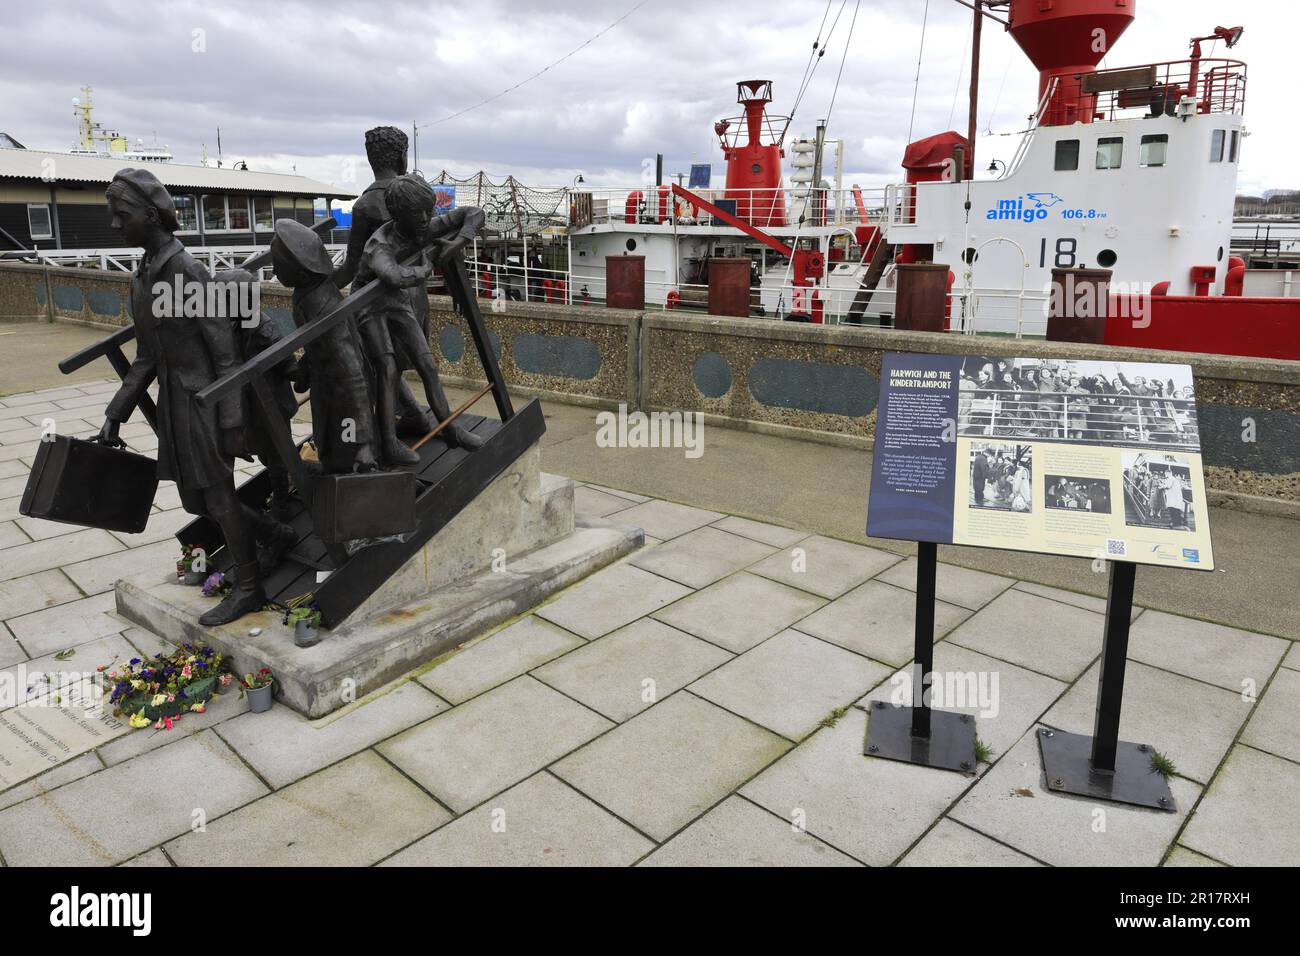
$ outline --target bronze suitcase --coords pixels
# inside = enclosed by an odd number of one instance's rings
[[[53,521],[128,533],[139,533],[145,529],[158,485],[155,460],[129,451],[69,436],[53,435],[40,443],[19,508],[20,514]]]
[[[413,473],[396,471],[353,474],[324,475],[316,479],[312,497],[311,513],[316,534],[327,543],[399,537],[414,532],[417,527],[415,504],[417,480]]]

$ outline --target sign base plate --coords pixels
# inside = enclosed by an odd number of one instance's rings
[[[1039,727],[1037,735],[1049,791],[1084,796],[1096,799],[1174,812],[1176,808],[1167,780],[1151,768],[1152,749],[1147,745],[1120,741],[1116,749],[1115,772],[1094,771],[1091,763],[1092,737]]]
[[[863,751],[865,755],[969,774],[974,774],[977,765],[975,720],[971,715],[932,710],[930,714],[930,736],[926,738],[914,737],[912,733],[913,708],[890,705],[883,701],[876,701],[870,706],[868,732]]]

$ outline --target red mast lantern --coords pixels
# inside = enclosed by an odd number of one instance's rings
[[[1057,86],[1041,119],[1044,125],[1068,125],[1076,122],[1091,123],[1094,117],[1096,95],[1083,93],[1083,77],[1091,74],[1134,20],[1136,0],[1010,0],[1009,29],[1013,37],[1040,72],[1040,103],[1054,80]]]
[[[770,80],[748,80],[737,83],[737,101],[744,109],[744,116],[721,120],[714,125],[727,163],[725,199],[735,201],[735,215],[756,226],[775,227],[787,225],[782,186],[783,139],[790,121],[790,117],[768,115],[766,105],[772,101],[772,85]],[[742,130],[748,139],[743,143],[739,142]]]

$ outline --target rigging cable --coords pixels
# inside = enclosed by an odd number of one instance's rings
[[[827,5],[807,62],[794,100],[796,107],[810,77],[810,72],[813,68],[814,60],[818,57],[822,39],[822,35],[830,9],[835,0],[827,0]]]
[[[825,124],[829,126],[830,116],[833,110],[848,53],[861,0],[856,0],[855,7],[850,23],[848,36],[846,40],[843,54],[825,119]],[[821,184],[815,184],[818,188]]]
[[[440,119],[421,124],[415,128],[419,129],[442,124],[488,104],[518,89],[573,56],[618,25],[647,3],[649,0],[641,0],[614,21],[571,51],[540,70],[508,88],[471,106],[465,108]]]
[[[835,18],[826,34],[825,41],[822,45],[808,78],[803,87],[800,91],[791,110],[790,117],[791,124],[801,102],[811,84],[814,75],[823,57],[846,5],[848,0],[842,0],[840,7]]]
[[[912,139],[919,86],[926,32],[927,28],[929,0],[925,0],[920,47],[918,54],[916,77],[914,83],[914,91],[907,141],[911,143]]]

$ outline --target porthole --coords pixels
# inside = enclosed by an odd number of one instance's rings
[[[1223,260],[1225,251],[1223,246],[1219,246],[1217,257],[1220,262]]]
[[[1097,261],[1099,266],[1106,268],[1112,268],[1116,262],[1118,257],[1115,251],[1110,249],[1105,249],[1098,253]]]
[[[627,238],[625,245],[628,252],[634,251],[637,247],[636,239],[631,238]]]
[[[978,253],[976,249],[972,247],[966,249],[962,255],[962,259],[966,264],[971,264],[978,260]]]

